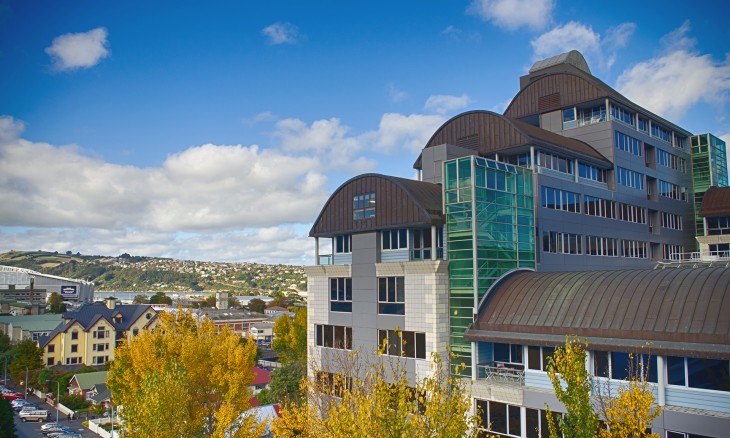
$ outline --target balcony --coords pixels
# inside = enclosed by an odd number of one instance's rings
[[[525,376],[524,365],[496,361],[477,364],[477,378],[488,382],[513,385],[524,386]]]

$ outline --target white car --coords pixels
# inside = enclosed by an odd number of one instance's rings
[[[48,419],[48,410],[41,410],[36,408],[32,410],[24,410],[19,413],[19,417],[23,422],[30,421],[37,421],[42,422]]]

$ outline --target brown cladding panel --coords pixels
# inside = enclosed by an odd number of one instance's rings
[[[443,223],[441,211],[429,211],[427,207],[441,204],[441,187],[434,184],[374,174],[367,174],[352,179],[341,186],[328,200],[310,232],[310,236],[318,236],[322,237],[359,232],[420,225],[424,226]],[[357,220],[353,219],[353,196],[375,192],[375,205],[376,213],[374,218]],[[408,187],[419,189],[411,192]]]
[[[512,118],[521,118],[542,113],[539,104],[540,100],[559,93],[560,101],[560,107],[572,106],[610,96],[608,90],[603,90],[588,80],[572,74],[560,73],[543,77],[534,81],[519,92],[505,112],[505,116]]]

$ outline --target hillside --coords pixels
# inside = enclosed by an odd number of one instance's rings
[[[187,261],[162,258],[131,256],[125,253],[117,257],[83,255],[79,254],[36,251],[11,251],[0,254],[0,264],[31,269],[39,272],[71,278],[88,280],[94,282],[96,291],[225,291],[252,295],[267,294],[278,291],[306,290],[306,276],[301,266],[283,265],[272,265],[253,263],[230,263]]]

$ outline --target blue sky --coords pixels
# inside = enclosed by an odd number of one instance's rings
[[[577,48],[585,55],[593,74],[641,105],[695,133],[710,132],[730,141],[730,48],[729,5],[718,1],[610,2],[581,2],[525,0],[354,2],[128,1],[124,2],[0,0],[0,250],[43,250],[108,255],[129,254],[200,260],[312,264],[314,240],[306,237],[311,224],[331,192],[353,175],[371,171],[413,178],[412,165],[420,149],[443,121],[465,110],[483,109],[501,112],[518,90],[520,77],[537,60]]]

